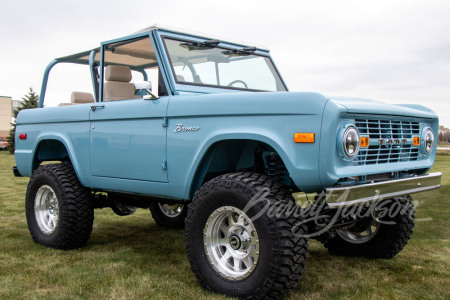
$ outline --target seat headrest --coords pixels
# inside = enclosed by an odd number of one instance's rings
[[[91,103],[95,101],[93,95],[90,93],[82,92],[78,92],[74,91],[71,95],[71,103]]]
[[[129,67],[128,66],[110,65],[106,67],[105,76],[105,80],[108,81],[129,82],[131,81],[132,77],[131,71]]]

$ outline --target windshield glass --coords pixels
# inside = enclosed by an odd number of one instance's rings
[[[172,69],[177,83],[230,88],[247,90],[278,91],[287,91],[273,65],[272,61],[267,57],[254,54],[250,51],[226,49],[202,44],[165,38],[164,40],[168,53]]]

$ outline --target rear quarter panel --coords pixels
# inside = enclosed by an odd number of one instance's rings
[[[53,107],[25,110],[20,111],[17,119],[15,160],[20,173],[24,176],[31,176],[33,171],[33,162],[38,146],[41,141],[49,139],[59,141],[65,145],[75,170],[82,184],[89,187],[87,177],[90,171],[89,150],[89,116],[90,104],[80,104],[71,106]],[[19,140],[18,135],[22,133],[27,133],[27,140]]]

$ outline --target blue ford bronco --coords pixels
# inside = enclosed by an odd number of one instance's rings
[[[391,105],[365,99],[333,98],[310,92],[289,92],[267,49],[168,28],[153,26],[129,36],[104,42],[98,48],[53,60],[45,71],[38,108],[20,111],[17,121],[14,175],[30,177],[26,195],[26,215],[29,229],[34,242],[58,249],[74,249],[86,245],[92,231],[95,208],[110,207],[120,216],[132,214],[138,208],[149,208],[157,224],[164,227],[183,228],[187,254],[193,273],[203,287],[226,295],[249,299],[282,298],[296,286],[305,268],[308,255],[308,238],[318,239],[332,254],[391,259],[408,243],[414,224],[414,204],[409,194],[440,188],[441,173],[427,173],[435,159],[439,117],[430,110],[420,105]],[[65,63],[81,65],[90,71],[91,92],[72,91],[71,100],[54,106],[44,105],[47,82],[52,66]],[[293,193],[311,194],[303,204],[296,203]]]

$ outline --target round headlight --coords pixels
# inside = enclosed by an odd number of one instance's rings
[[[360,144],[360,139],[359,134],[357,130],[354,126],[349,126],[346,130],[344,134],[344,136],[343,145],[345,154],[348,158],[352,158],[356,156],[359,150]]]
[[[433,149],[434,141],[434,137],[433,133],[431,129],[427,129],[425,133],[424,140],[424,147],[427,154],[431,153],[431,152]]]

